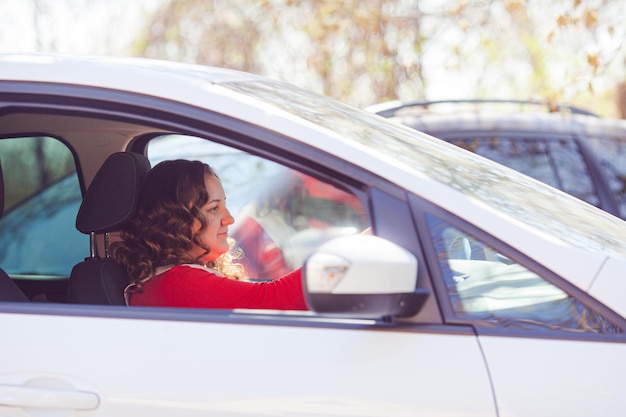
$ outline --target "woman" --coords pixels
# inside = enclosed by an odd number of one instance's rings
[[[271,282],[252,282],[248,280],[244,268],[234,261],[235,256],[232,252],[233,241],[228,236],[228,227],[235,221],[225,205],[226,197],[220,181],[214,171],[206,164],[199,161],[172,160],[159,163],[149,173],[140,192],[136,216],[120,232],[121,241],[112,244],[112,256],[127,270],[131,282],[125,292],[127,304],[134,306],[159,306],[228,309],[241,308],[306,310],[302,288],[300,269]]]

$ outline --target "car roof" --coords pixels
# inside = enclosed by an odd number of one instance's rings
[[[604,117],[599,117],[588,111],[573,107],[561,106],[550,106],[540,102],[531,102],[512,100],[451,100],[453,101],[430,102],[405,103],[391,102],[369,107],[368,110],[418,130],[433,134],[450,134],[488,132],[502,132],[523,134],[543,132],[558,135],[576,135],[582,137],[587,135],[626,136],[626,120]]]
[[[248,111],[258,110],[257,114],[249,113],[245,116],[261,126],[268,125],[262,116],[270,112],[267,104],[260,100],[246,99],[240,94],[235,94],[219,86],[224,84],[247,81],[268,82],[268,78],[253,74],[228,69],[192,64],[132,57],[50,54],[0,54],[0,81],[9,81],[78,86],[82,86],[137,94],[179,102],[235,117],[239,115],[243,106],[248,107]]]
[[[548,101],[534,100],[498,99],[453,99],[451,100],[415,101],[411,102],[391,101],[379,103],[368,107],[368,111],[373,112],[385,117],[391,117],[399,113],[410,112],[417,114],[456,113],[460,111],[485,112],[489,113],[500,112],[508,112],[513,113],[538,111],[541,112],[565,112],[584,115],[598,116],[591,111],[574,106],[557,104]]]
[[[227,69],[144,58],[104,56],[50,54],[0,54],[0,63],[2,64],[1,79],[96,86],[127,91],[133,91],[164,95],[164,85],[154,84],[155,80],[167,79],[171,83],[196,87],[206,83],[214,83],[263,78],[253,74]]]
[[[586,136],[591,135],[626,136],[626,121],[622,120],[601,118],[590,116],[554,113],[514,114],[480,114],[460,113],[452,115],[423,115],[418,117],[406,116],[397,116],[392,119],[418,130],[430,133],[439,132],[439,133],[482,132],[536,133],[540,132],[558,135],[569,135]]]
[[[245,115],[245,120],[253,124],[290,137],[322,150],[336,143],[335,138],[329,141],[332,132],[314,123],[308,123],[264,101],[233,91],[224,86],[243,82],[272,83],[287,86],[291,84],[253,74],[223,68],[133,57],[50,54],[0,54],[0,82],[7,81],[38,83],[53,85],[77,86],[138,94],[172,101],[193,106],[238,119]],[[344,142],[342,146],[351,146]]]

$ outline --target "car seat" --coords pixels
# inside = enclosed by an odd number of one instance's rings
[[[124,290],[128,283],[128,276],[122,267],[109,254],[109,234],[120,229],[135,214],[140,187],[150,168],[150,163],[145,156],[130,152],[118,152],[109,156],[96,174],[84,197],[76,218],[76,228],[81,232],[90,235],[90,256],[73,268],[68,283],[68,303],[85,304],[125,305]],[[99,256],[95,239],[98,234],[104,234],[104,257]]]
[[[0,269],[0,301],[28,301],[27,297],[15,282],[4,270]],[[0,218],[2,217],[4,208],[4,182],[1,162],[0,164]]]

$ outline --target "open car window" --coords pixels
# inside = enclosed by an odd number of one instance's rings
[[[322,243],[335,237],[359,233],[369,226],[365,210],[360,200],[348,191],[267,159],[236,149],[199,138],[176,135],[166,135],[149,141],[147,154],[153,166],[166,159],[183,159],[200,160],[207,163],[217,172],[226,193],[227,205],[236,220],[229,233],[243,252],[241,262],[250,276],[261,279],[272,279],[277,278],[301,266],[306,258]]]

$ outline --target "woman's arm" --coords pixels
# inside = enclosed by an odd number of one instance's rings
[[[144,286],[143,293],[133,294],[130,299],[130,305],[183,307],[200,308],[231,309],[242,308],[259,309],[307,310],[302,287],[301,269],[296,270],[276,280],[265,282],[251,282],[234,280],[222,277],[205,270],[182,265],[178,266],[158,275]]]

